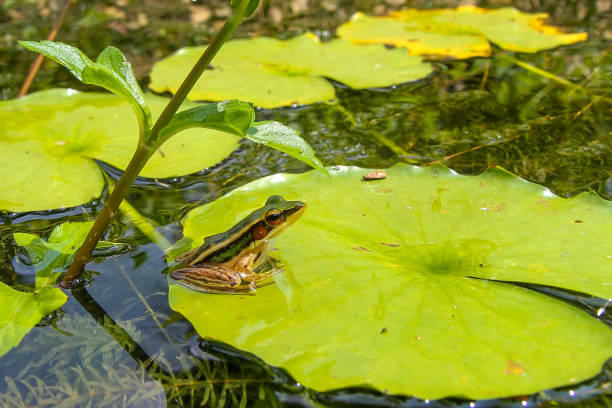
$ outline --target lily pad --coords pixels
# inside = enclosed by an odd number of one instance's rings
[[[535,52],[586,40],[587,33],[564,33],[556,27],[545,25],[544,20],[549,16],[545,13],[531,14],[522,12],[512,7],[507,7],[496,9],[485,9],[465,4],[455,9],[444,9],[426,10],[408,9],[394,12],[384,17],[374,17],[359,13],[354,14],[350,21],[340,26],[337,32],[340,37],[361,44],[385,43],[408,48],[410,55],[426,55],[430,58],[455,58],[459,59],[490,55],[491,49],[488,40],[504,49],[520,52]]]
[[[126,167],[136,147],[138,140],[138,128],[137,121],[128,103],[114,95],[98,93],[82,93],[68,89],[53,89],[32,94],[16,100],[0,102],[0,120],[3,124],[0,134],[0,176],[3,180],[0,190],[0,209],[19,212],[51,209],[79,205],[99,196],[104,185],[104,179],[100,169],[93,159],[101,160],[121,169]],[[238,145],[239,137],[216,130],[198,128],[183,131],[170,139],[153,156],[140,175],[144,177],[170,177],[192,173],[217,163],[233,151]],[[167,103],[169,99],[147,94],[145,98],[152,110],[155,119]],[[182,108],[190,108],[196,104],[186,103]]]
[[[266,37],[230,41],[225,44],[213,61],[212,68],[205,73],[188,96],[190,100],[210,100],[214,101],[233,98],[251,102],[260,107],[270,108],[295,104],[309,104],[336,98],[334,88],[324,77],[335,80],[357,89],[388,86],[420,79],[431,73],[432,67],[417,57],[407,57],[402,50],[386,50],[382,45],[357,46],[348,41],[337,39],[322,44],[314,34],[308,33],[285,41]],[[157,92],[175,92],[190,69],[206,47],[187,47],[181,49],[171,56],[156,63],[152,71],[150,88]]]
[[[217,339],[258,355],[268,363],[286,368],[298,381],[319,391],[366,384],[385,391],[432,399],[453,395],[479,399],[526,394],[557,386],[574,384],[599,373],[603,362],[612,355],[612,330],[597,319],[563,302],[512,284],[474,278],[540,283],[580,291],[607,298],[612,297],[612,241],[608,238],[612,225],[612,203],[586,193],[567,200],[556,196],[544,187],[530,183],[500,169],[491,169],[478,176],[462,176],[442,166],[423,168],[399,164],[387,170],[385,180],[360,181],[369,169],[340,167],[330,168],[331,178],[318,173],[278,174],[254,181],[209,204],[191,211],[184,220],[184,250],[201,243],[201,238],[223,230],[276,194],[308,203],[304,215],[278,238],[274,256],[283,260],[285,273],[275,276],[276,284],[258,289],[255,296],[214,295],[196,292],[172,283],[169,295],[170,306],[187,317],[202,336]]]
[[[15,290],[0,282],[0,356],[4,355],[9,350],[19,344],[22,338],[40,321],[42,317],[62,306],[67,300],[66,295],[59,289],[51,286],[43,288],[39,293],[28,293]]]
[[[14,238],[17,244],[25,249],[30,257],[30,261],[36,272],[35,286],[37,290],[43,287],[54,284],[58,276],[71,261],[77,249],[81,246],[93,224],[93,220],[88,222],[66,222],[61,224],[54,228],[47,241],[34,234],[24,233],[15,233]],[[110,244],[101,240],[97,246],[107,246]]]

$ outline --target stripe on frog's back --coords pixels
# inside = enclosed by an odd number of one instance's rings
[[[247,232],[250,232],[251,228],[255,224],[261,219],[262,209],[257,209],[241,222],[235,225],[227,231],[206,237],[202,245],[183,255],[179,261],[189,265],[200,263],[208,259],[210,255],[231,245],[238,240],[244,239],[245,234],[252,236]]]
[[[269,227],[262,221],[259,221],[249,228],[244,228],[241,234],[236,235],[236,238],[232,240],[225,240],[226,245],[221,246],[217,245],[217,249],[210,249],[215,247],[212,241],[208,247],[205,256],[200,255],[196,257],[202,259],[196,263],[208,262],[213,263],[224,263],[229,261],[235,257],[255,240],[263,239],[269,231]]]
[[[253,240],[251,228],[244,233],[236,239],[227,245],[211,253],[203,259],[204,262],[219,263],[223,263],[229,261],[237,256],[244,248],[248,247]]]

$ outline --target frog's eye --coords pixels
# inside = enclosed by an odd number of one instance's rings
[[[281,211],[277,209],[270,209],[265,215],[265,220],[266,224],[272,227],[278,226],[279,225],[283,222],[283,218],[282,211]]]

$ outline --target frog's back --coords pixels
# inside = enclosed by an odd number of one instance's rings
[[[215,234],[205,238],[202,245],[176,258],[177,261],[187,265],[192,265],[203,262],[220,263],[227,262],[235,256],[252,242],[251,228],[254,221],[250,222],[252,220],[246,219],[241,223],[236,225],[222,233]]]

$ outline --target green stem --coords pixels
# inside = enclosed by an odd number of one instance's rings
[[[500,54],[500,57],[517,65],[535,74],[546,78],[554,81],[561,84],[581,91],[586,91],[583,87],[556,75],[525,62],[517,59],[513,57],[506,54]]]
[[[79,277],[84,265],[89,259],[98,242],[101,238],[106,228],[116,213],[121,203],[127,194],[129,189],[148,160],[156,149],[143,143],[139,143],[135,153],[127,167],[117,183],[96,219],[83,244],[79,249],[73,261],[60,284],[65,287],[70,286],[73,281]]]
[[[234,13],[227,20],[185,79],[152,128],[149,137],[146,137],[146,132],[141,131],[139,144],[128,166],[122,175],[97,218],[84,243],[79,249],[72,263],[60,284],[65,287],[70,286],[73,281],[79,277],[82,270],[109,223],[116,213],[121,203],[127,194],[130,187],[148,160],[164,141],[157,141],[159,131],[166,126],[177,111],[199,78],[208,66],[221,47],[236,29],[243,19],[249,0],[241,0]]]
[[[248,4],[248,1],[242,1],[234,14],[228,18],[222,27],[196,63],[161,114],[154,125],[151,132],[151,140],[157,143],[158,134],[161,129],[166,126],[177,111],[191,90],[199,79],[221,47],[233,33],[243,19],[244,13]]]

